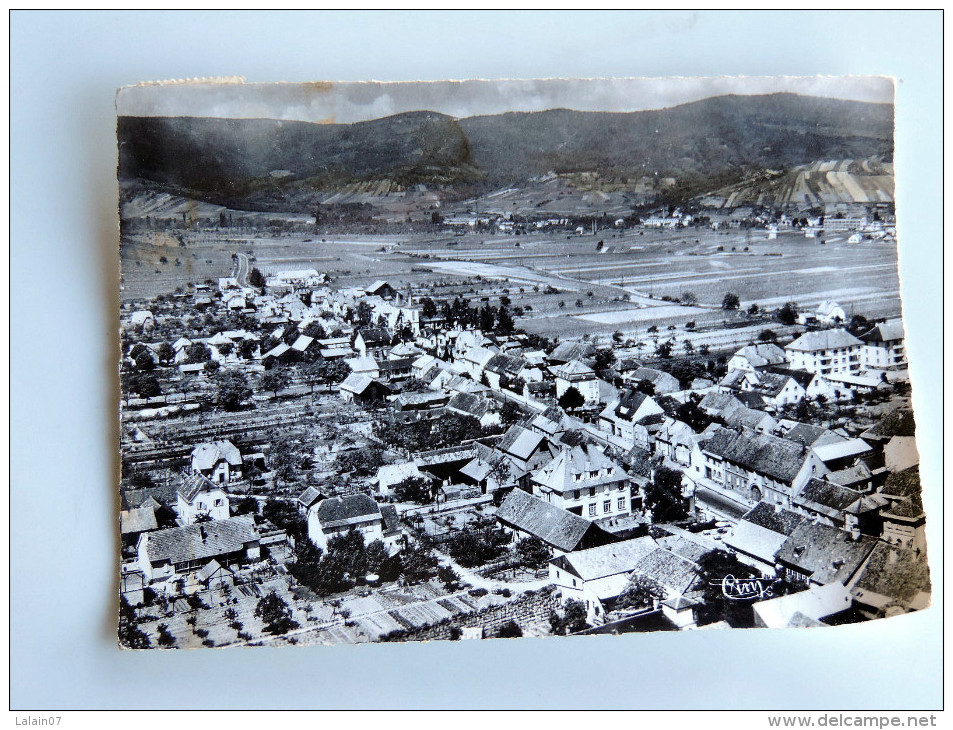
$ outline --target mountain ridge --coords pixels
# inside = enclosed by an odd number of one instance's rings
[[[753,169],[786,169],[824,159],[893,159],[893,105],[850,101],[781,93],[755,96],[725,95],[656,110],[629,112],[595,112],[559,109],[457,118],[425,109],[352,124],[205,117],[119,117],[120,177],[141,178],[191,191],[200,197],[233,205],[264,197],[268,205],[281,206],[283,197],[299,208],[311,190],[333,190],[369,180],[391,181],[398,189],[424,183],[452,196],[455,190],[511,185],[550,172],[596,171],[620,179],[661,176],[678,178],[685,195],[712,188],[710,180],[741,179]]]

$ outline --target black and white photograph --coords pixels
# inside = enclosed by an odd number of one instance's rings
[[[880,76],[726,77],[250,84],[239,79],[142,83],[117,93],[121,454],[118,643],[126,649],[181,649],[562,637],[719,629],[830,629],[929,609],[932,591],[911,392],[900,289],[897,254],[912,243],[898,235],[894,159],[894,79]]]

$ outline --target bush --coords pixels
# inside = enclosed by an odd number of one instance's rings
[[[472,597],[482,597],[488,595],[488,590],[484,588],[477,588],[469,591],[469,595]]]
[[[575,633],[590,628],[586,620],[587,614],[585,606],[581,601],[570,599],[564,604],[562,615],[554,612],[550,617],[550,622],[553,633],[559,635],[565,635],[571,633]]]
[[[496,633],[496,637],[501,638],[517,638],[523,636],[523,632],[520,626],[515,621],[511,619],[501,626]]]

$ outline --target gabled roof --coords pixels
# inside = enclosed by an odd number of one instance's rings
[[[789,510],[764,502],[760,502],[742,518],[723,539],[726,545],[737,551],[754,557],[769,565],[775,565],[775,556],[794,529],[809,518]]]
[[[854,505],[862,501],[864,495],[858,491],[817,479],[811,479],[792,499],[793,503],[813,512],[819,513],[836,520],[842,520],[845,513]],[[871,508],[876,509],[876,505],[870,504]]]
[[[455,394],[449,401],[446,407],[451,410],[463,413],[481,419],[490,412],[496,410],[495,406],[495,402],[481,396],[471,393],[460,392]]]
[[[390,358],[392,359],[383,360],[377,365],[380,372],[385,373],[393,371],[399,371],[403,370],[408,371],[412,368],[413,358]]]
[[[777,397],[792,379],[790,376],[777,373],[766,372],[761,374],[760,378],[758,383],[751,388],[753,392],[765,395],[769,397]]]
[[[412,478],[422,478],[423,476],[416,463],[411,461],[397,464],[385,465],[379,467],[376,477],[379,489],[386,489],[407,479]]]
[[[352,373],[340,384],[339,389],[348,392],[359,395],[366,391],[375,381],[367,375],[356,373]]]
[[[504,524],[539,538],[552,547],[562,551],[572,551],[578,546],[586,533],[593,525],[588,520],[542,500],[520,489],[514,489],[507,495],[496,514],[497,519]]]
[[[364,494],[353,494],[342,497],[335,497],[322,500],[315,507],[319,523],[325,529],[345,526],[362,522],[375,518],[381,518],[381,510],[375,500]]]
[[[870,481],[872,477],[872,471],[862,462],[853,466],[828,473],[825,477],[827,481],[844,487],[848,487],[853,484],[857,484]]]
[[[758,602],[753,605],[754,611],[767,628],[784,628],[796,626],[817,626],[821,619],[851,608],[853,598],[841,583],[831,583],[823,586],[814,586],[806,590]]]
[[[910,608],[925,608],[929,603],[931,584],[926,556],[920,551],[879,542],[871,553],[869,560],[860,573],[857,581],[852,590],[857,599],[868,605],[895,603]]]
[[[141,507],[153,502],[158,506],[171,506],[177,499],[177,488],[169,483],[143,489],[124,489],[121,494],[121,504],[126,509],[133,509]]]
[[[379,367],[377,362],[373,357],[367,356],[369,357],[346,358],[344,361],[354,373],[379,372]]]
[[[227,568],[224,568],[217,560],[213,559],[196,573],[196,576],[200,581],[205,582],[220,570],[230,573],[233,572]]]
[[[192,452],[191,456],[193,468],[200,470],[213,469],[219,461],[224,460],[231,466],[241,466],[242,458],[238,448],[231,442],[226,439],[213,442],[199,444]]]
[[[901,497],[920,496],[922,490],[919,470],[919,466],[915,465],[901,471],[888,474],[881,492],[883,494],[895,497]]]
[[[616,417],[624,420],[631,421],[633,417],[641,406],[647,401],[652,405],[657,406],[654,400],[646,394],[636,390],[632,390],[622,396],[613,411]]]
[[[755,430],[767,420],[771,422],[775,421],[770,415],[762,411],[744,406],[742,406],[724,415],[723,417],[727,426],[734,428],[745,428]]]
[[[698,564],[661,547],[657,547],[640,559],[633,568],[633,579],[637,576],[648,578],[661,586],[665,589],[667,598],[686,593],[696,585],[700,579],[701,571]]]
[[[651,477],[654,465],[653,461],[655,457],[652,452],[637,446],[633,446],[631,450],[626,454],[625,459],[626,466],[632,475],[643,477],[647,479]]]
[[[877,325],[868,331],[860,335],[860,339],[871,343],[900,341],[904,339],[904,329],[901,319],[893,319]]]
[[[152,563],[168,561],[174,564],[226,555],[242,550],[246,544],[257,540],[259,536],[252,515],[243,515],[225,520],[213,521],[144,533],[140,539],[140,545],[145,541],[146,554]]]
[[[837,581],[846,584],[871,552],[878,540],[862,534],[858,540],[854,540],[849,532],[818,523],[806,522],[798,526],[786,540],[778,554],[778,560],[795,567],[799,572],[807,574],[815,582],[825,584]]]
[[[794,530],[806,520],[804,516],[790,510],[773,505],[762,501],[742,516],[741,521],[750,523],[783,535],[788,536],[792,534]]]
[[[544,487],[561,493],[621,480],[627,477],[626,473],[596,446],[589,443],[585,444],[562,448],[559,454],[547,465],[534,474],[533,481]],[[576,474],[583,476],[580,480],[573,479]],[[597,474],[593,477],[587,476],[593,472]]]
[[[810,352],[863,345],[862,341],[852,335],[844,329],[833,329],[805,333],[784,348],[789,350]]]
[[[302,505],[305,509],[309,508],[322,497],[321,493],[317,488],[310,486],[297,498],[297,502]]]
[[[728,388],[734,390],[739,390],[743,388],[746,383],[754,384],[760,381],[760,375],[751,371],[745,370],[736,369],[729,370],[719,383],[722,388]]]
[[[282,342],[277,345],[262,356],[262,360],[274,357],[279,357],[283,355],[288,352],[291,348],[286,344]]]
[[[632,572],[639,561],[658,549],[655,541],[650,537],[642,537],[569,553],[552,561],[556,566],[566,570],[585,581],[594,581],[614,575]]]
[[[314,338],[304,335],[300,335],[291,346],[291,349],[300,352],[306,351],[311,344],[315,341]]]
[[[784,363],[786,360],[784,350],[775,344],[768,343],[766,344],[758,344],[745,346],[734,353],[734,356],[745,358],[751,366],[755,368]]]
[[[486,364],[496,356],[497,352],[486,347],[479,346],[475,346],[468,349],[459,356],[459,359],[478,365],[485,368]]]
[[[700,409],[711,415],[715,415],[723,417],[737,409],[744,406],[734,395],[730,394],[715,392],[710,392],[705,394],[699,404]]]
[[[915,424],[912,411],[908,409],[899,409],[884,416],[879,423],[861,434],[863,439],[878,441],[887,441],[894,436],[913,436],[915,432]]]
[[[813,450],[822,461],[826,462],[844,458],[856,457],[871,452],[872,448],[868,443],[858,438],[812,446]]]
[[[678,379],[666,372],[652,368],[640,367],[627,377],[632,381],[638,381],[647,380],[653,384],[657,393],[674,392],[680,390],[680,385]]]
[[[417,405],[431,405],[443,403],[447,401],[448,395],[439,391],[426,390],[428,391],[410,392],[403,392],[394,399],[394,404],[400,408]]]
[[[808,457],[806,448],[785,439],[744,429],[740,434],[730,429],[719,429],[704,445],[704,450],[742,467],[777,480],[790,485]]]
[[[499,451],[510,454],[524,461],[529,459],[547,438],[540,433],[529,430],[519,425],[512,425],[495,446]]]
[[[807,389],[815,378],[818,377],[815,373],[778,366],[768,366],[767,372],[784,375],[793,378],[798,384]]]
[[[199,473],[193,473],[195,474],[183,475],[177,487],[177,492],[187,503],[191,503],[197,495],[203,492],[221,488]]]
[[[827,317],[838,316],[843,316],[843,308],[836,302],[832,300],[825,300],[819,304],[815,311],[816,314]]]
[[[595,374],[594,370],[579,360],[574,360],[551,369],[556,377],[565,379],[582,378],[595,378]]]
[[[383,523],[382,528],[384,532],[389,532],[400,531],[400,525],[399,516],[395,505],[391,504],[380,505],[380,507]]]
[[[389,345],[391,341],[391,333],[385,328],[380,327],[376,328],[366,328],[358,329],[355,336],[355,341],[359,336],[367,346],[374,346]]]
[[[836,443],[847,440],[845,438],[825,428],[809,424],[798,423],[786,433],[783,437],[793,442],[808,446],[820,445],[830,443]]]
[[[120,512],[120,521],[121,535],[132,534],[154,530],[158,528],[154,507],[151,505]]]
[[[387,282],[383,280],[377,280],[363,290],[369,294],[377,294],[381,290],[385,288],[394,288]]]
[[[501,354],[497,354],[487,362],[485,369],[492,372],[504,374],[516,375],[526,367],[527,363],[521,358],[515,355]]]
[[[574,360],[581,360],[587,358],[593,353],[595,349],[591,344],[582,342],[565,342],[557,345],[548,357],[551,362],[568,362]]]

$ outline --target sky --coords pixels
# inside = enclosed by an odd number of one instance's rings
[[[586,111],[628,112],[664,108],[723,94],[761,94],[784,92],[879,103],[894,103],[894,79],[876,76],[837,76],[793,77],[710,77],[599,79],[485,80],[423,82],[373,82],[245,83],[239,78],[220,82],[205,80],[186,82],[153,83],[124,87],[117,94],[117,113],[128,116],[190,116],[236,118],[267,118],[326,123],[350,123],[376,119],[408,111],[430,110],[459,118],[516,111],[541,111],[558,107]]]

